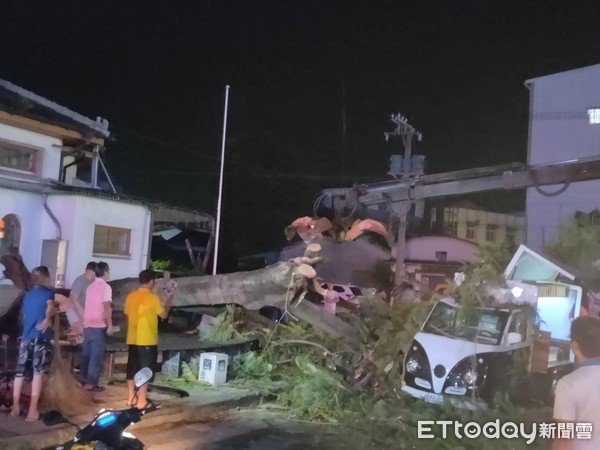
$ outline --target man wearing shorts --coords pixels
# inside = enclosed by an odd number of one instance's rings
[[[139,273],[140,288],[128,295],[125,302],[124,312],[127,318],[127,343],[129,347],[126,374],[128,389],[128,405],[143,408],[149,406],[149,402],[146,397],[148,384],[144,384],[139,390],[137,399],[134,403],[134,376],[136,372],[145,367],[149,367],[154,373],[156,369],[158,336],[158,318],[167,319],[174,290],[165,292],[165,303],[164,308],[158,296],[153,292],[155,285],[155,273],[148,269]],[[149,381],[153,381],[154,377]]]
[[[51,341],[53,337],[52,324],[52,317],[55,313],[54,300],[54,292],[48,287],[50,283],[50,276],[47,266],[38,266],[32,272],[32,279],[33,287],[24,297],[22,310],[23,316],[23,329],[16,369],[13,393],[13,404],[10,416],[16,417],[20,416],[20,400],[24,379],[25,369],[28,359],[32,359],[33,376],[30,407],[26,419],[28,421],[35,421],[39,419],[38,404],[42,388],[43,376],[49,369],[52,357],[52,345]]]

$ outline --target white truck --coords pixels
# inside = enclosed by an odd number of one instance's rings
[[[473,409],[486,404],[493,405],[508,395],[513,401],[549,403],[553,396],[553,389],[558,379],[573,369],[574,361],[569,338],[571,321],[581,313],[582,287],[577,284],[575,275],[522,245],[505,271],[508,287],[496,296],[497,300],[492,306],[479,308],[468,316],[452,298],[445,298],[438,301],[414,339],[404,358],[403,390],[413,396],[434,403],[442,403],[446,399],[459,406]]]

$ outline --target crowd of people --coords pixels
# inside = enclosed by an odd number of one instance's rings
[[[44,266],[35,267],[31,272],[20,272],[18,279],[24,277],[22,285],[18,286],[22,293],[21,319],[22,326],[13,392],[12,417],[18,417],[21,413],[21,397],[24,381],[29,370],[32,374],[31,398],[26,421],[39,420],[38,404],[43,386],[43,376],[49,371],[53,356],[53,340],[60,338],[54,335],[54,324],[58,313],[65,312],[69,324],[68,335],[81,337],[82,347],[78,378],[83,388],[92,393],[106,390],[99,384],[106,347],[106,338],[114,333],[112,317],[112,290],[109,284],[110,268],[106,262],[89,262],[83,274],[74,280],[68,297],[59,294],[52,288],[49,270]],[[167,319],[176,285],[172,282],[164,292],[164,304],[155,292],[155,272],[148,269],[139,273],[140,287],[126,297],[124,310],[127,328],[126,341],[128,345],[127,377],[128,391],[127,406],[148,407],[152,402],[147,397],[147,385],[141,388],[134,398],[134,374],[145,366],[155,371],[158,352],[158,318]]]

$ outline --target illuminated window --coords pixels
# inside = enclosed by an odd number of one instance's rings
[[[446,235],[451,236],[457,236],[458,230],[458,210],[455,208],[444,208],[444,226]]]
[[[600,108],[591,108],[587,110],[589,124],[600,124]]]
[[[0,167],[35,173],[36,169],[37,151],[32,149],[1,141],[0,142]]]
[[[93,254],[124,256],[130,256],[130,247],[131,229],[113,227],[101,225],[96,225],[95,227],[93,249]]]
[[[449,222],[445,224],[445,234],[448,236],[456,237],[458,232],[458,223],[456,222]]]
[[[508,243],[513,244],[516,242],[516,231],[517,231],[516,227],[508,226],[507,225],[506,234],[506,239]]]
[[[436,208],[431,208],[431,215],[430,213],[431,219],[431,225],[432,229],[436,224],[437,220],[437,213]]]
[[[470,239],[472,240],[476,239],[476,227],[477,223],[469,221],[466,225],[466,239]]]
[[[488,224],[487,226],[486,224],[486,241],[491,242],[495,242],[496,240],[496,232],[497,226],[492,224]]]

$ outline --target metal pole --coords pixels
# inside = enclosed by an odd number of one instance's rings
[[[222,201],[223,182],[224,170],[225,153],[226,131],[227,127],[228,105],[229,91],[230,85],[225,85],[225,102],[223,126],[220,173],[218,194],[217,215],[216,219],[215,242],[215,246],[213,262],[213,270],[212,274],[215,275],[217,271],[218,253],[220,230],[221,207]]]
[[[116,190],[114,185],[106,168],[102,159],[98,153],[97,157],[100,164],[105,174],[113,192],[114,193],[116,193]]]
[[[97,189],[98,185],[97,186],[98,174],[98,163],[99,151],[99,147],[97,144],[93,149],[92,159],[91,178],[91,186],[93,189]]]

